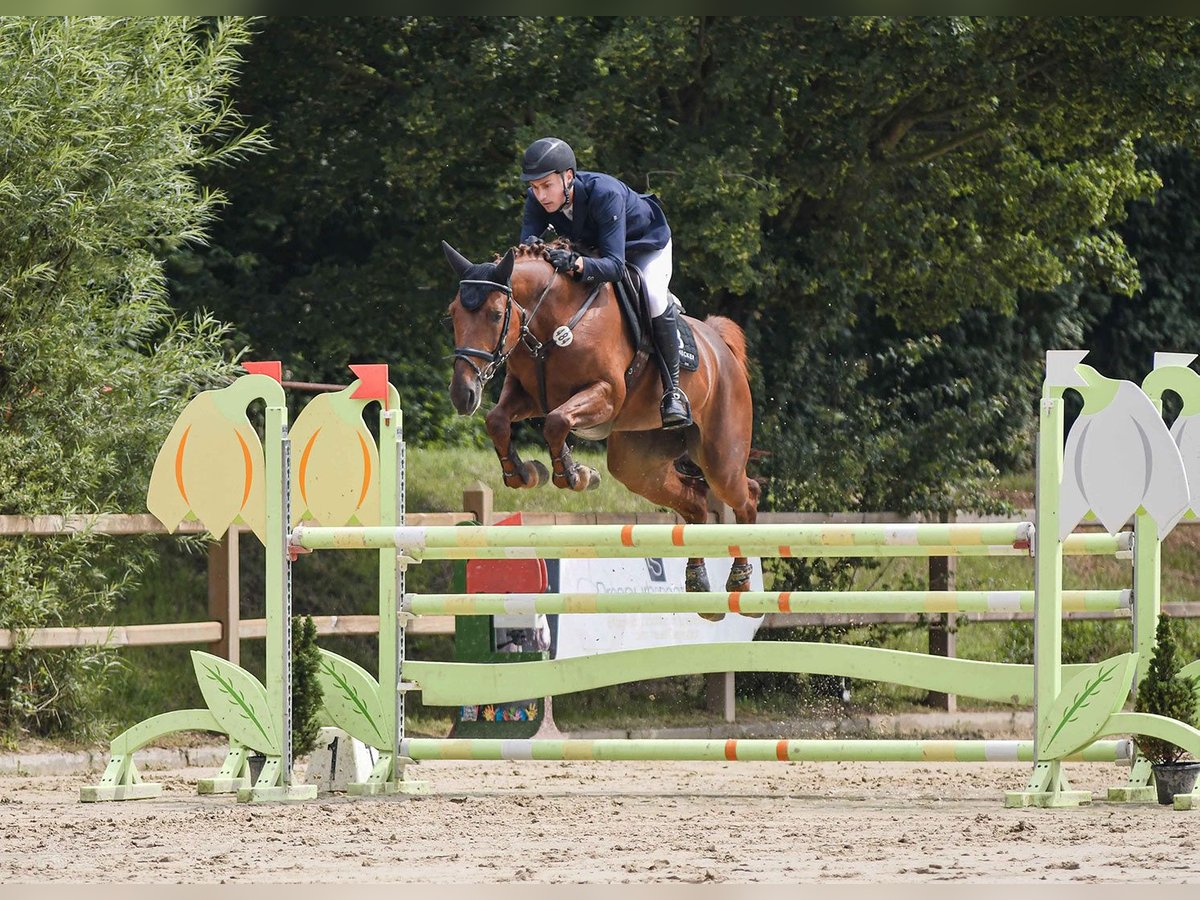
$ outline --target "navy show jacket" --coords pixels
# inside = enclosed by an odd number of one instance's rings
[[[601,173],[578,171],[574,181],[573,217],[568,218],[561,210],[549,215],[537,201],[531,189],[527,192],[521,234],[522,243],[541,235],[548,225],[553,225],[558,234],[575,242],[597,248],[602,256],[585,258],[583,276],[584,282],[607,281],[615,282],[621,279],[627,255],[662,249],[671,238],[670,228],[655,195],[638,194],[617,178]]]

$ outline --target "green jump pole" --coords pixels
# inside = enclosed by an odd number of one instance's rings
[[[402,609],[415,615],[477,616],[482,615],[679,613],[731,613],[754,614],[777,613],[910,613],[1031,612],[1034,608],[1034,591],[1026,591],[792,592],[715,592],[601,594],[589,593],[545,594],[456,594],[406,595]],[[1129,611],[1132,591],[1127,590],[1080,590],[1063,592],[1063,611]]]
[[[408,738],[402,742],[401,753],[414,760],[667,761],[703,761],[958,762],[1032,762],[1035,758],[1033,741],[1003,740],[796,740],[743,739],[739,740],[665,739],[529,740]],[[1082,761],[1113,762],[1129,760],[1131,753],[1130,740],[1097,741],[1068,759]]]
[[[395,547],[403,550],[426,551],[451,548],[560,547],[566,546],[614,549],[649,549],[730,546],[827,546],[853,548],[910,547],[1016,546],[1027,551],[1033,538],[1030,522],[985,524],[815,525],[767,524],[759,525],[648,525],[488,526],[463,530],[454,526],[337,528],[303,527],[296,530],[294,540],[310,549]]]
[[[444,526],[418,527],[335,527],[299,526],[292,532],[292,545],[308,549],[375,549],[394,548],[416,559],[611,558],[657,556],[842,556],[934,556],[1011,555],[1028,556],[1034,532],[1030,523],[973,525],[956,523],[941,525],[865,526],[755,525],[513,526],[464,529]],[[1114,555],[1130,551],[1133,541],[1128,533],[1115,535],[1083,533],[1070,536],[1062,548],[1070,555]]]

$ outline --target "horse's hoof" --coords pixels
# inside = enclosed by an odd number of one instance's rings
[[[600,473],[588,466],[578,465],[574,471],[574,480],[571,486],[574,491],[588,491],[598,489],[600,482]]]
[[[696,613],[702,618],[711,622],[718,622],[724,619],[725,615],[724,613]]]
[[[686,566],[685,575],[685,590],[688,592],[710,592],[710,587],[705,565],[703,563],[695,564],[690,563]]]
[[[537,460],[533,460],[526,464],[527,468],[526,474],[527,478],[526,486],[530,488],[537,487],[547,482],[550,478],[550,473],[546,466],[541,462]]]

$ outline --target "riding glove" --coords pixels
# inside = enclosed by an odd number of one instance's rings
[[[563,248],[555,248],[544,251],[543,255],[554,267],[556,271],[565,272],[573,276],[577,275],[575,269],[576,261],[581,257],[577,252]]]

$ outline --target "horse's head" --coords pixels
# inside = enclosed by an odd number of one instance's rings
[[[479,408],[484,386],[503,362],[505,347],[513,343],[508,337],[511,330],[519,327],[518,312],[512,300],[511,282],[515,255],[511,249],[498,263],[472,263],[443,240],[442,248],[450,265],[460,280],[459,289],[449,308],[449,314],[453,324],[455,361],[450,389],[451,402],[460,415],[471,415]]]

